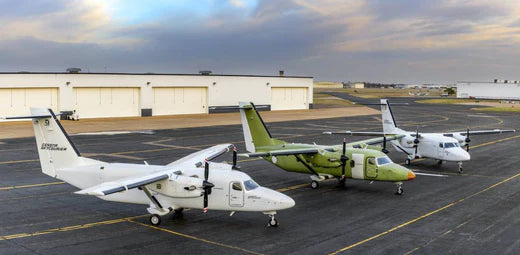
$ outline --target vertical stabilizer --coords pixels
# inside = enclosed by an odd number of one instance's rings
[[[61,125],[55,114],[51,109],[39,108],[30,108],[31,114],[30,116],[15,117],[8,117],[4,119],[31,119],[34,129],[35,135],[42,171],[43,173],[55,178],[57,177],[56,170],[58,169],[96,163],[99,163],[99,161],[81,157],[78,151]]]
[[[386,99],[381,99],[381,108],[382,118],[383,130],[385,134],[399,134],[404,133],[404,131],[398,128],[388,100]]]
[[[256,152],[256,147],[261,146],[272,145],[274,140],[269,132],[257,110],[253,103],[239,102],[240,112],[246,150],[250,152]]]

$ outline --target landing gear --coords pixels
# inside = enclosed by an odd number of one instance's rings
[[[410,165],[411,164],[411,160],[410,159],[406,159],[405,163],[407,164],[405,165]]]
[[[278,221],[275,217],[274,214],[270,214],[269,216],[270,218],[268,222],[268,227],[277,227],[279,226],[279,222]]]
[[[404,191],[403,192],[402,184],[403,183],[399,182],[395,184],[397,184],[397,189],[395,194],[398,195],[402,195]]]
[[[462,162],[458,162],[459,169],[458,167],[459,174],[462,174],[463,172],[462,166]]]
[[[319,182],[314,180],[311,182],[311,188],[313,189],[317,189],[319,186]]]
[[[443,163],[443,161],[442,160],[438,160],[437,163],[438,165],[442,165]]]
[[[345,185],[346,179],[343,175],[342,177],[338,178],[339,182],[339,185],[343,187]]]
[[[151,215],[149,220],[152,225],[156,226],[160,225],[161,221],[161,217],[160,216],[156,214],[153,214]]]
[[[173,210],[173,212],[171,216],[172,219],[178,219],[183,217],[183,208],[181,208]]]

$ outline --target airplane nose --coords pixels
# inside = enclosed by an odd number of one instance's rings
[[[295,203],[295,202],[291,197],[283,195],[285,196],[285,197],[281,199],[280,204],[285,208],[283,209],[287,209],[293,207],[294,207]]]
[[[471,157],[469,153],[468,152],[463,150],[463,152],[464,152],[462,156],[463,158],[462,162],[463,161],[469,161]]]
[[[412,172],[414,171],[408,171],[408,180],[412,180],[415,179],[416,175]]]

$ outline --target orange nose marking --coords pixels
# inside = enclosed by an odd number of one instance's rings
[[[412,180],[415,179],[416,175],[411,171],[409,171],[408,174],[408,180]]]

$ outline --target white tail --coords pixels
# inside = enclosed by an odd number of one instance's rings
[[[399,134],[404,133],[406,132],[398,128],[393,115],[391,108],[387,99],[381,99],[381,108],[382,118],[383,130],[385,134]]]
[[[51,109],[39,108],[31,108],[31,116],[15,117],[10,117],[5,119],[32,119],[35,135],[42,171],[43,173],[55,178],[57,178],[56,170],[61,168],[72,167],[90,164],[99,163],[99,161],[81,157],[78,151],[61,125],[56,116]]]

